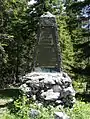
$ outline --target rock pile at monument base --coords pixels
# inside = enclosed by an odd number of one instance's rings
[[[65,114],[66,113],[60,112],[55,112],[54,115],[54,119],[70,119],[70,117]]]
[[[71,106],[75,103],[75,92],[72,86],[72,81],[68,75],[67,74],[67,73],[62,72],[58,73],[58,72],[53,73],[45,72],[31,72],[20,78],[21,84],[20,89],[24,91],[27,95],[30,98],[35,97],[36,100],[47,104],[51,104],[50,103],[58,105]]]

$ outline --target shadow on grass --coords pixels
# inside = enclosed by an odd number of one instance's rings
[[[13,89],[6,88],[8,89],[0,89],[0,96],[1,98],[5,97],[9,98],[7,97],[16,98],[17,98],[23,94],[23,93],[20,89],[16,88],[18,89],[11,88]]]
[[[0,89],[0,108],[2,108],[6,107],[11,110],[12,107],[13,109],[14,101],[18,99],[18,98],[23,96],[23,92],[19,89]]]
[[[86,102],[90,102],[90,93],[84,92],[82,93],[76,93],[75,98],[82,101]]]

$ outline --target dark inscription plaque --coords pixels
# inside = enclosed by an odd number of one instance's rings
[[[53,39],[53,33],[52,35],[53,31],[52,33],[53,28],[51,27],[45,27],[40,29],[41,32],[40,33],[39,42],[37,48],[37,65],[40,67],[55,67],[57,64],[57,56],[55,50],[55,45]]]

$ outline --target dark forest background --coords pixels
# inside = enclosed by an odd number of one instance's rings
[[[86,90],[89,86],[90,82],[90,26],[90,2],[89,0],[81,1],[82,2],[75,0],[65,0],[67,1],[59,0],[37,0],[35,4],[31,5],[28,4],[29,0],[0,0],[0,88],[3,88],[11,84],[17,83],[19,81],[19,77],[31,71],[33,59],[34,48],[36,44],[37,36],[37,32],[39,17],[44,13],[48,11],[55,15],[56,15],[58,30],[59,39],[61,51],[62,61],[62,70],[68,73],[72,79],[74,87],[78,90],[81,88],[82,90]]]

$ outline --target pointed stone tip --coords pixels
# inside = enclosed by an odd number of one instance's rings
[[[49,11],[40,16],[43,17],[54,17],[55,19],[55,15],[51,14]]]

